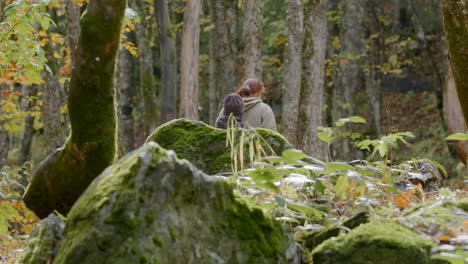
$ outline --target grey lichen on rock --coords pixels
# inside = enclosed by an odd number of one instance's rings
[[[153,141],[159,144],[164,148],[174,150],[180,158],[186,159],[203,171],[208,174],[214,174],[231,170],[231,163],[230,148],[226,146],[226,130],[218,129],[210,126],[202,122],[198,122],[181,119],[176,119],[160,126],[147,138],[146,142]],[[264,139],[269,144],[276,154],[280,155],[283,150],[293,148],[282,135],[275,131],[267,129],[259,128],[251,131],[247,131],[248,134],[256,133]],[[265,143],[263,148],[267,148]]]
[[[313,263],[329,264],[358,264],[367,263],[396,264],[431,263],[429,252],[431,248],[435,243],[419,235],[415,232],[395,221],[389,220],[380,220],[375,222],[362,225],[343,236],[336,238],[327,240],[321,244],[312,251],[313,257]]]
[[[57,252],[62,235],[64,223],[61,219],[54,214],[50,214],[49,216],[38,223],[33,230],[25,248],[21,256],[17,261],[16,264],[41,264],[52,263]]]
[[[153,142],[149,142],[105,170],[89,187],[73,207],[68,216],[64,239],[55,262],[56,264],[93,263],[266,263],[290,263],[295,247],[288,235],[283,232],[282,227],[259,209],[248,206],[234,195],[231,185],[223,179],[206,175],[185,160],[178,159],[172,151],[167,151]]]

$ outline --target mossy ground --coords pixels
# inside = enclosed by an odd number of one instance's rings
[[[361,225],[344,236],[341,236],[335,239],[330,239],[326,241],[313,250],[313,263],[353,264],[370,263],[390,264],[431,263],[429,256],[429,251],[434,243],[420,236],[415,232],[392,220],[380,220],[372,223]]]
[[[226,130],[218,129],[201,122],[190,121],[183,119],[177,119],[162,125],[155,130],[148,138],[145,142],[153,141],[165,148],[174,150],[180,158],[186,159],[203,171],[208,174],[214,174],[231,170],[231,152],[230,148],[226,146]],[[291,145],[287,142],[285,138],[275,131],[266,129],[255,129],[255,132],[259,134],[273,149],[278,155],[285,149],[291,148]],[[254,133],[253,131],[247,133]]]

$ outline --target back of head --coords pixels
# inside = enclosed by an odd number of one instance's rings
[[[224,114],[228,117],[231,113],[235,116],[240,116],[242,117],[244,110],[244,103],[240,95],[233,93],[228,95],[224,98]]]
[[[242,97],[248,97],[252,96],[252,94],[251,90],[248,85],[244,85],[240,87],[236,92],[236,93]]]
[[[243,86],[247,86],[250,90],[250,96],[261,96],[261,95],[264,91],[264,87],[263,82],[257,79],[247,79],[243,84]]]

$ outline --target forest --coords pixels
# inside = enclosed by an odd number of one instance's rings
[[[47,0],[0,0],[0,264],[163,263],[330,263],[339,264],[398,263],[459,264],[468,262],[468,3],[462,0]]]

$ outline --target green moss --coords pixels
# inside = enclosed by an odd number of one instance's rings
[[[214,174],[231,170],[231,165],[230,148],[226,146],[226,131],[209,126],[206,123],[190,121],[183,119],[177,119],[162,125],[155,130],[148,138],[145,142],[153,141],[165,148],[174,150],[180,158],[186,159],[203,171],[209,174]],[[264,138],[278,155],[285,149],[291,148],[291,145],[287,142],[285,138],[275,131],[266,129],[255,129],[256,132]],[[268,146],[264,145],[265,149]]]
[[[125,157],[109,168],[93,182],[71,210],[68,219],[65,237],[55,263],[59,264],[88,263],[139,263],[142,258],[152,263],[175,263],[179,262],[218,263],[217,256],[230,263],[286,263],[285,253],[290,244],[289,238],[283,231],[280,225],[267,216],[259,209],[250,207],[234,196],[231,185],[224,181],[205,175],[185,160],[180,160],[172,153],[151,142]],[[200,256],[194,258],[195,251]],[[145,198],[140,200],[142,193]]]
[[[345,263],[349,264],[360,263],[370,263],[391,264],[398,263],[403,264],[408,263],[430,263],[429,252],[434,243],[422,237],[413,231],[396,222],[389,220],[383,220],[373,223],[365,224],[358,227],[347,234],[334,239],[327,240],[313,250],[313,263],[332,263],[336,264]]]
[[[468,212],[468,199],[463,199],[458,201],[452,202],[449,204],[452,205],[465,211],[466,212]]]
[[[33,230],[24,251],[21,256],[16,263],[39,264],[49,263],[53,258],[60,240],[62,236],[62,227],[63,223],[56,215],[52,214],[45,219],[38,223]]]
[[[68,106],[71,128],[71,135],[63,149],[53,154],[37,170],[24,198],[26,205],[40,217],[44,218],[55,209],[65,216],[73,204],[90,184],[103,170],[114,162],[116,151],[116,116],[113,84],[115,64],[115,59],[119,45],[120,31],[126,5],[126,1],[120,0],[109,0],[105,3],[91,2],[87,7],[87,12],[81,18],[81,33],[71,76],[68,98]]]
[[[436,202],[432,201],[420,204],[410,209],[406,212],[404,214],[407,220],[416,225],[429,227],[432,226],[438,226],[442,228],[448,228],[454,225],[460,225],[464,219],[459,215],[455,213],[455,209],[461,209],[468,204],[467,199],[459,201],[451,202]]]

